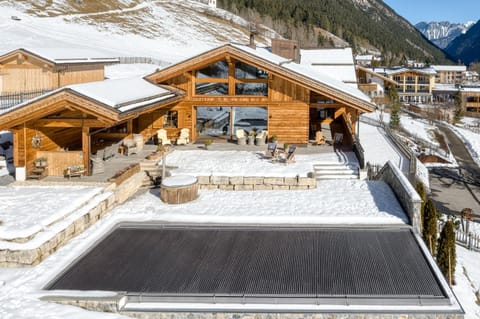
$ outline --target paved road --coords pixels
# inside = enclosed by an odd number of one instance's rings
[[[480,168],[473,160],[463,142],[452,130],[445,126],[439,124],[438,128],[444,133],[448,144],[459,165],[460,169],[454,169],[438,168],[430,170],[430,184],[432,192],[432,197],[435,202],[438,209],[447,214],[458,213],[464,208],[472,208],[474,213],[480,217]]]

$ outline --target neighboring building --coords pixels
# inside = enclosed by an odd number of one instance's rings
[[[436,103],[443,104],[447,104],[451,106],[453,106],[455,102],[455,98],[459,91],[459,89],[456,85],[450,84],[439,84],[437,83],[433,89],[432,91],[433,97],[433,101]]]
[[[433,99],[432,91],[435,85],[435,81],[436,71],[431,68],[424,68],[420,69],[412,68],[400,68],[396,69],[385,69],[385,75],[391,79],[398,83],[397,90],[401,101],[407,103],[431,103]]]
[[[359,89],[372,99],[380,107],[388,102],[385,93],[387,88],[392,85],[398,86],[399,84],[395,81],[377,72],[378,70],[385,75],[385,69],[371,68],[367,68],[357,65],[356,69]]]
[[[466,66],[462,65],[433,65],[430,67],[437,72],[435,79],[436,83],[445,84],[457,84],[455,85],[461,84],[465,81],[466,77]]]
[[[465,80],[468,82],[478,82],[479,80],[479,76],[478,72],[474,71],[467,71],[465,75]]]
[[[107,64],[118,63],[118,59],[92,50],[63,48],[59,49],[48,48],[26,49],[20,48],[4,54],[0,56],[0,94],[19,93],[46,90],[51,90],[68,85],[96,81],[104,80],[104,66]]]
[[[356,55],[355,57],[355,61],[356,65],[362,66],[365,67],[370,67],[372,66],[372,62],[375,63],[380,63],[382,59],[381,57],[373,55]]]
[[[461,86],[460,91],[462,96],[462,100],[464,107],[464,115],[467,116],[480,118],[480,85],[476,86]]]

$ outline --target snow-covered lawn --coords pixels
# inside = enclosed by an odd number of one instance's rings
[[[456,246],[457,258],[457,262],[455,274],[456,284],[453,288],[453,290],[457,297],[460,301],[465,312],[466,312],[465,319],[471,319],[480,318],[480,306],[477,302],[475,295],[480,289],[480,254],[466,249],[458,245]]]
[[[2,204],[0,211],[0,240],[9,240],[17,238],[25,238],[33,235],[41,230],[45,227],[65,217],[77,209],[83,204],[102,190],[102,188],[96,187],[66,186],[18,186],[16,187],[0,187],[0,201]]]
[[[401,127],[407,131],[412,137],[431,143],[435,145],[439,145],[437,141],[433,132],[437,129],[434,125],[430,125],[427,120],[419,119],[415,119],[403,113],[400,117],[400,123]]]
[[[358,162],[354,154],[350,152],[340,153],[328,152],[330,153],[299,154],[295,155],[295,162],[287,164],[281,163],[275,163],[270,160],[263,158],[264,151],[253,152],[243,151],[216,151],[188,150],[175,150],[166,157],[166,165],[178,167],[171,172],[175,175],[214,176],[252,176],[283,177],[296,177],[294,176],[306,177],[309,173],[313,172],[313,165],[321,163],[342,163],[346,165],[357,166]]]

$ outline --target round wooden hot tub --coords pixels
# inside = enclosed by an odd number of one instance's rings
[[[162,181],[160,191],[160,199],[164,202],[170,204],[179,204],[188,202],[194,200],[198,198],[198,191],[199,187],[197,178],[193,176],[183,175],[173,176],[167,177]]]

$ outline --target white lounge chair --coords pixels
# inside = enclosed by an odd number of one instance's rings
[[[166,145],[171,145],[171,143],[170,139],[168,139],[167,135],[167,131],[164,129],[159,129],[157,132],[157,136],[159,144]]]
[[[189,143],[189,129],[187,128],[182,128],[180,132],[180,136],[178,138],[176,142],[177,145],[184,145]]]
[[[235,133],[237,140],[237,144],[240,145],[246,145],[246,137],[244,129],[237,129]]]
[[[265,145],[266,140],[268,135],[268,131],[264,130],[261,130],[256,136],[256,145],[262,146]]]

